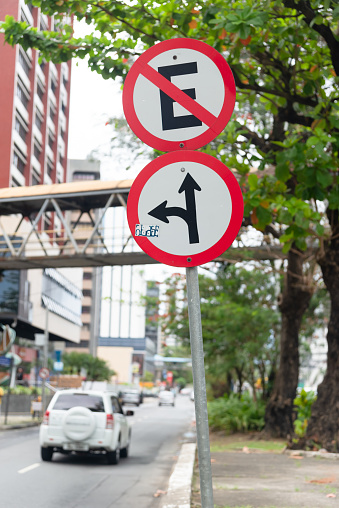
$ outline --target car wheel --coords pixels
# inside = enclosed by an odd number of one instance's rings
[[[47,461],[48,462],[52,460],[53,452],[53,448],[49,447],[41,447],[41,457],[43,461]]]
[[[173,408],[175,405],[174,401],[172,404]]]
[[[158,405],[161,406],[161,405],[160,401]]]
[[[108,464],[113,465],[117,465],[119,462],[121,454],[120,451],[120,440],[117,445],[117,448],[113,451],[111,451],[107,452],[106,457],[107,455],[107,460]]]

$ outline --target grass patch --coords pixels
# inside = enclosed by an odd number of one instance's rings
[[[219,442],[215,442],[211,444],[211,452],[219,452],[226,451],[243,449],[245,446],[249,449],[254,449],[264,451],[277,452],[275,453],[281,452],[285,447],[285,442],[269,441],[261,440],[257,441],[249,440],[244,440],[242,441],[237,441],[225,443]]]

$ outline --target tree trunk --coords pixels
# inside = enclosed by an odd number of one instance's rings
[[[306,438],[306,444],[312,446],[313,442],[317,443],[331,452],[338,452],[339,446],[339,239],[338,212],[331,212],[328,214],[332,229],[332,240],[325,245],[324,250],[319,256],[318,261],[322,270],[324,282],[329,292],[331,303],[331,307],[327,337],[328,348],[327,359],[327,370],[324,378],[322,382],[318,387],[317,399],[312,408],[312,415],[307,429]]]
[[[312,290],[303,274],[303,254],[293,246],[288,255],[288,266],[284,278],[283,290],[279,306],[281,311],[282,321],[280,344],[280,360],[271,397],[266,407],[265,422],[265,433],[271,436],[285,438],[293,434],[293,403],[298,385],[299,369],[299,331],[303,315],[309,304],[312,294]]]

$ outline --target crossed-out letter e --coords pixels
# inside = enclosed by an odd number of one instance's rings
[[[160,89],[161,112],[162,118],[162,127],[164,131],[167,130],[177,129],[189,127],[201,126],[202,122],[192,114],[174,117],[174,112],[173,105],[175,101]],[[197,73],[197,63],[195,62],[180,64],[159,67],[158,72],[171,82],[171,77],[181,75]],[[195,89],[194,88],[190,89],[181,90],[193,99],[196,99]]]

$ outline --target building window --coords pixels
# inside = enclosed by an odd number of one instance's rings
[[[53,167],[48,161],[47,164],[47,173],[50,178],[52,178],[53,168]]]
[[[19,187],[22,185],[13,177],[12,176],[11,186],[14,187]]]
[[[83,277],[84,280],[92,280],[92,272],[84,272]]]
[[[56,111],[52,105],[50,105],[50,117],[53,122],[54,122],[56,114]]]
[[[26,22],[29,26],[30,24],[29,20],[28,20],[26,15],[23,10],[21,10],[20,17],[20,21]]]
[[[25,128],[22,124],[18,117],[16,115],[15,120],[15,129],[18,133],[23,141],[26,142],[26,138],[27,132]]]
[[[83,296],[86,297],[91,297],[92,295],[92,290],[90,289],[83,289]]]
[[[40,22],[40,30],[43,31],[47,31],[48,29],[48,28],[44,20],[41,17]]]
[[[17,86],[17,95],[18,97],[25,107],[27,110],[27,106],[29,101],[29,97],[28,93],[25,92],[23,86],[22,87],[19,83]]]
[[[36,175],[33,171],[32,176],[32,186],[37,185],[41,184],[40,183],[40,180],[38,175]]]
[[[90,314],[91,308],[88,306],[82,306],[82,314]]]
[[[43,120],[40,115],[39,115],[37,111],[36,110],[35,120],[35,124],[41,132],[42,129],[43,121]]]
[[[44,91],[40,84],[38,82],[37,87],[37,94],[41,101],[42,100],[43,100]]]
[[[13,155],[13,163],[15,167],[19,170],[21,174],[24,174],[24,171],[26,163],[24,159],[19,155],[18,151],[15,151]]]
[[[21,47],[19,50],[19,55],[18,59],[27,76],[29,76],[30,68],[29,59],[28,57],[25,53]]]
[[[48,133],[48,143],[49,147],[53,150],[54,142],[54,137],[50,130]]]
[[[34,155],[38,161],[40,161],[41,151],[40,147],[35,143],[34,144]]]
[[[57,82],[53,79],[51,81],[51,89],[55,95],[57,87]]]
[[[43,230],[46,231],[52,230],[51,229],[51,221],[50,219],[46,214],[43,219]]]

